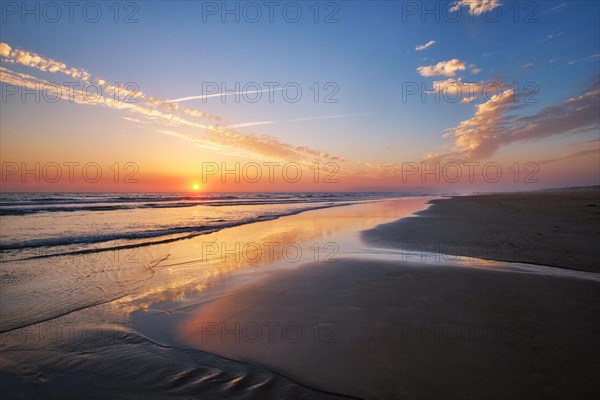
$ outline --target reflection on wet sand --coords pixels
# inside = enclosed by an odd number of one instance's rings
[[[240,288],[278,269],[293,269],[307,262],[335,261],[336,255],[359,241],[359,230],[400,218],[425,207],[427,199],[408,199],[368,203],[313,211],[269,221],[236,227],[189,239],[123,251],[109,251],[84,255],[71,255],[3,263],[1,300],[2,321],[0,343],[0,382],[9,382],[14,392],[56,398],[85,393],[92,386],[97,393],[138,393],[150,391],[164,397],[205,393],[208,398],[218,398],[236,393],[238,398],[266,398],[287,393],[289,398],[340,398],[335,395],[314,390],[255,366],[228,360],[177,344],[176,327],[199,304],[217,299],[229,290]]]
[[[314,261],[335,262],[340,253],[357,245],[359,241],[358,232],[374,225],[401,218],[426,207],[427,198],[419,198],[361,204],[313,211],[289,217],[229,229],[172,244],[165,250],[170,256],[153,267],[156,272],[150,284],[143,290],[120,298],[111,304],[117,311],[126,312],[147,308],[152,304],[165,302],[180,303],[191,301],[206,301],[212,295],[220,295],[226,286],[219,286],[219,292],[213,294],[209,289],[224,277],[229,277],[233,286],[269,273],[273,269],[297,267],[305,263]],[[199,292],[207,293],[198,297]]]

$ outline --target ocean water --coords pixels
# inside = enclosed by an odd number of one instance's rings
[[[341,220],[326,219],[313,226],[309,224],[290,225],[289,216],[300,214],[304,211],[349,213],[349,205],[366,206],[385,203],[386,199],[400,195],[389,193],[220,193],[204,194],[174,193],[103,193],[4,193],[0,205],[0,309],[2,315],[0,333],[28,326],[102,304],[135,303],[143,297],[146,304],[157,292],[160,298],[168,292],[203,292],[207,285],[236,271],[245,271],[248,264],[261,265],[279,260],[288,255],[283,250],[327,236],[345,226]],[[361,227],[369,227],[378,222],[368,213],[357,218]],[[398,216],[405,215],[395,206],[383,213]],[[302,261],[311,261],[312,250],[304,249]],[[272,257],[270,243],[277,243]],[[332,249],[322,249],[321,254],[328,254]]]
[[[410,194],[386,193],[1,193],[0,198],[0,257],[1,261],[22,260],[72,254],[119,249],[177,240],[218,231],[224,228],[272,219],[309,210],[379,199],[408,196]]]

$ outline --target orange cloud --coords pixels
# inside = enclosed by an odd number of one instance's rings
[[[458,126],[447,131],[444,136],[454,141],[452,150],[446,153],[429,155],[428,159],[438,159],[452,157],[459,157],[473,159],[482,159],[492,156],[500,147],[515,143],[539,140],[563,134],[576,134],[588,132],[594,129],[600,129],[600,117],[598,113],[600,106],[600,81],[596,80],[584,93],[579,96],[568,99],[559,104],[547,107],[532,115],[526,116],[515,116],[508,114],[522,106],[515,101],[515,93],[513,89],[506,90],[482,104],[476,105],[476,111],[473,117],[461,122]]]
[[[218,150],[223,153],[237,156],[257,158],[265,160],[292,161],[308,164],[316,159],[326,162],[346,162],[343,158],[324,152],[306,147],[289,145],[269,136],[257,136],[238,132],[233,129],[212,124],[193,121],[178,114],[179,104],[145,95],[141,90],[104,84],[102,93],[91,95],[82,89],[62,87],[39,78],[0,67],[0,81],[10,84],[34,90],[46,87],[52,93],[61,94],[60,98],[76,104],[97,105],[130,112],[151,121],[174,127],[196,129],[198,134],[192,134],[185,132],[179,132],[171,135],[183,140],[193,141]],[[23,50],[13,50],[7,43],[1,43],[0,52],[7,55],[9,61],[35,68],[42,71],[61,72],[88,82],[90,74],[82,70],[68,67],[63,63]],[[221,120],[217,117],[213,118],[208,114],[185,108],[185,114],[196,117]],[[142,121],[137,118],[129,118],[130,122]],[[64,96],[64,91],[68,91],[68,96]],[[121,94],[116,99],[115,93]]]
[[[456,71],[462,71],[466,69],[465,62],[457,59],[453,59],[448,61],[442,61],[432,66],[422,66],[417,68],[417,70],[421,75],[425,77],[436,76],[444,76],[451,77],[456,75]]]
[[[502,5],[499,0],[459,0],[452,3],[452,8],[451,6],[450,11],[454,12],[458,11],[462,7],[468,7],[470,15],[480,15],[485,12],[490,11]]]
[[[15,63],[39,69],[39,70],[54,73],[59,72],[70,76],[77,79],[88,80],[90,76],[88,72],[82,69],[68,68],[66,64],[52,59],[43,57],[35,53],[18,49],[14,49],[6,43],[0,41],[0,55],[7,63]]]

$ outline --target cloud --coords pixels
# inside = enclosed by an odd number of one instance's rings
[[[563,2],[553,7],[548,11],[550,12],[554,12],[558,11],[567,6],[567,3],[565,2]]]
[[[469,68],[472,74],[477,74],[481,72],[482,71],[479,67],[478,69],[475,64],[471,64],[470,66],[469,64]]]
[[[258,136],[238,132],[230,127],[224,127],[210,123],[188,119],[185,115],[204,117],[209,115],[192,109],[185,109],[183,115],[179,111],[179,104],[146,95],[135,88],[119,88],[115,85],[104,86],[104,90],[96,94],[86,93],[84,85],[73,87],[62,86],[31,75],[13,71],[0,66],[0,81],[36,91],[46,88],[46,92],[53,93],[55,98],[77,104],[105,107],[131,113],[129,122],[144,121],[157,123],[180,129],[190,129],[199,135],[194,135],[187,132],[179,132],[179,138],[193,138],[200,143],[209,144],[214,148],[219,148],[223,153],[272,161],[292,161],[308,165],[317,160],[325,162],[347,162],[343,158],[321,151],[301,146],[294,146],[280,141],[276,138],[264,135]],[[42,71],[63,72],[72,77],[78,77],[81,81],[88,82],[90,77],[89,73],[83,73],[78,69],[68,67],[64,64],[23,50],[14,50],[4,43],[0,48],[3,54],[8,53],[9,59]],[[118,89],[122,91],[121,96],[112,96]]]
[[[129,87],[134,102],[129,103],[113,99],[110,89],[92,99],[83,90],[71,89],[71,103],[104,107],[128,113],[121,117],[133,123],[161,124],[156,127],[158,132],[222,154],[272,161],[287,162],[293,161],[309,167],[314,161],[335,162],[341,165],[340,174],[377,178],[399,175],[399,165],[394,163],[371,164],[367,163],[353,163],[355,169],[351,169],[344,158],[312,148],[285,143],[272,136],[247,134],[234,130],[239,127],[271,123],[273,121],[245,122],[229,126],[223,126],[216,122],[222,118],[147,95]],[[553,106],[542,108],[539,112],[525,116],[517,116],[512,113],[523,106],[514,101],[516,95],[512,89],[504,87],[498,94],[482,104],[476,106],[474,116],[446,132],[445,137],[450,140],[449,150],[441,154],[429,155],[426,159],[445,157],[467,158],[485,158],[493,154],[501,147],[514,143],[537,140],[557,135],[582,133],[599,128],[598,114],[600,87],[597,81],[580,95]],[[67,89],[34,76],[0,67],[0,81],[38,91],[41,85],[63,91]],[[483,84],[479,82],[465,82],[455,78],[434,82],[434,90],[479,92]],[[77,70],[56,61],[23,61],[40,71],[49,70],[49,65],[60,65],[58,72]],[[362,114],[337,114],[294,119],[293,121],[301,121],[348,117]],[[573,148],[562,157],[579,157],[597,150],[586,148]],[[457,60],[450,60],[451,69],[443,67],[437,69],[445,73],[466,68],[465,64]],[[0,55],[18,58],[18,53],[3,42],[0,46]],[[89,79],[89,75],[80,74],[79,80]],[[475,96],[464,96],[469,102]],[[111,86],[104,81],[103,88]],[[436,69],[437,65],[429,68]],[[35,53],[23,52],[31,55]]]
[[[480,15],[485,12],[490,11],[502,5],[499,0],[458,0],[451,4],[452,6],[450,9],[451,12],[456,12],[462,7],[468,7],[470,15]]]
[[[141,120],[135,118],[125,117],[127,116],[122,116],[121,118],[128,121],[133,122],[140,124],[144,124],[145,122]]]
[[[444,81],[433,81],[433,91],[427,93],[441,94],[448,101],[460,101],[464,103],[470,103],[479,98],[484,96],[488,96],[489,92],[504,87],[504,84],[498,83],[470,82],[464,82],[459,78],[449,78]]]
[[[205,119],[211,119],[219,121],[222,118],[219,116],[213,115],[206,113],[193,109],[183,109],[183,112],[191,116],[200,118]]]
[[[184,141],[196,144],[196,145],[204,150],[214,151],[222,154],[226,154],[241,157],[247,157],[246,153],[242,151],[236,151],[226,144],[219,144],[218,141],[213,138],[203,137],[190,134],[189,133],[179,132],[171,130],[159,129],[157,132],[164,135],[171,136]]]
[[[8,44],[1,42],[0,43],[0,56],[6,58],[8,58],[10,55],[12,49],[11,48]]]
[[[275,124],[275,121],[260,121],[258,122],[245,122],[231,125],[227,125],[226,128],[229,129],[242,128],[256,126],[271,124]]]
[[[433,46],[436,42],[435,40],[431,40],[425,44],[416,46],[415,50],[417,51],[421,51],[426,49],[429,47]]]
[[[456,71],[462,71],[466,69],[465,62],[457,59],[453,59],[448,61],[442,61],[432,66],[422,66],[417,68],[417,70],[421,75],[425,77],[436,76],[444,76],[451,77],[455,76]]]
[[[585,148],[589,148],[591,144],[593,148],[594,147],[599,147],[600,145],[600,137],[592,139],[591,139],[570,143],[568,146],[571,148],[580,148],[578,149]]]
[[[459,157],[471,159],[483,159],[491,156],[501,147],[514,143],[534,141],[565,134],[576,134],[588,132],[594,129],[600,129],[600,118],[598,111],[600,104],[600,81],[597,80],[580,95],[566,100],[559,104],[546,107],[534,114],[523,116],[512,115],[511,112],[523,107],[518,103],[514,89],[508,89],[500,93],[484,103],[476,106],[476,111],[473,117],[462,122],[457,126],[447,131],[444,136],[452,140],[453,144],[451,151],[440,154],[429,155],[425,158],[438,160],[450,157]]]
[[[600,146],[595,148],[587,149],[570,152],[565,153],[560,156],[555,158],[536,161],[537,165],[547,164],[568,159],[582,157],[593,154],[600,155]]]
[[[35,53],[18,49],[14,49],[6,43],[0,41],[0,55],[7,63],[14,63],[36,68],[42,71],[47,72],[55,73],[59,72],[65,74],[74,78],[86,81],[90,79],[90,74],[83,69],[69,68],[63,63],[50,58],[46,58]]]
[[[358,175],[375,178],[390,178],[402,176],[403,167],[401,163],[394,162],[392,163],[373,163],[361,161],[356,162],[362,166],[367,168],[367,171],[360,171]]]
[[[35,53],[24,50],[14,49],[6,43],[2,42],[0,45],[0,57],[4,58],[6,62],[14,64],[20,64],[37,69],[41,71],[53,72],[60,72],[77,79],[84,84],[96,85],[100,87],[103,93],[109,94],[113,99],[126,100],[135,100],[138,102],[148,102],[154,107],[169,111],[175,111],[179,109],[179,104],[159,99],[155,97],[147,97],[143,92],[139,90],[134,81],[127,84],[109,84],[106,80],[98,78],[94,81],[91,80],[91,74],[83,69],[71,68],[67,67],[64,63],[48,58],[42,57]],[[216,116],[193,109],[182,109],[187,114],[196,117],[219,121],[220,117]],[[83,103],[86,103],[86,98],[79,100]]]
[[[178,98],[166,101],[174,103],[199,99],[205,99],[215,97],[233,96],[231,95],[239,96],[249,94],[261,93],[269,91],[283,90],[285,88],[283,87],[279,88],[270,88],[258,90],[248,90],[236,92],[230,92],[214,93],[199,95],[190,96]]]

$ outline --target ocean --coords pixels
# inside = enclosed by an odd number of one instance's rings
[[[411,196],[415,194],[381,193],[356,193],[350,192],[324,193],[187,193],[0,193],[0,260],[5,261],[22,260],[72,254],[95,252],[143,246],[188,238],[221,230],[225,228],[297,214],[304,211],[388,198]]]

